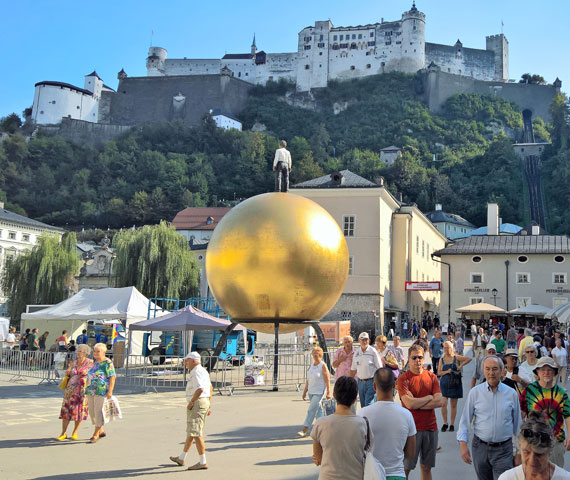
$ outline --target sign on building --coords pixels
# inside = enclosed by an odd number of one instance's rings
[[[441,291],[441,282],[437,281],[438,282],[413,282],[405,281],[405,291]]]

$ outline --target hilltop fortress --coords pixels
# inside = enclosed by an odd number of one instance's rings
[[[276,81],[282,78],[295,82],[298,91],[308,91],[313,88],[326,87],[330,80],[343,80],[391,72],[415,73],[431,64],[436,65],[444,72],[480,80],[507,82],[509,78],[508,63],[508,41],[503,34],[486,36],[486,50],[464,48],[459,39],[453,46],[426,43],[425,38],[426,15],[418,10],[414,2],[410,10],[403,13],[400,20],[347,27],[334,27],[330,21],[317,21],[314,26],[307,27],[298,32],[298,51],[290,53],[268,53],[257,50],[255,36],[249,53],[227,54],[220,59],[168,59],[166,49],[159,47],[150,47],[147,62],[147,76],[209,75],[223,71],[252,84],[263,85],[270,80]]]
[[[391,72],[418,73],[423,90],[419,92],[432,112],[438,112],[449,97],[457,93],[463,93],[500,96],[519,105],[525,115],[550,120],[549,105],[562,86],[559,78],[550,85],[521,84],[509,79],[509,43],[503,34],[486,36],[486,50],[465,48],[459,40],[452,46],[425,42],[426,15],[417,9],[414,1],[410,10],[403,13],[400,20],[348,27],[334,27],[330,21],[320,21],[299,31],[296,53],[267,53],[257,49],[255,35],[249,53],[226,54],[220,59],[168,59],[166,49],[156,46],[150,48],[146,62],[147,76],[129,77],[123,69],[118,74],[118,86],[116,91],[105,85],[95,71],[85,77],[84,89],[56,81],[43,81],[36,84],[32,115],[34,122],[43,127],[45,133],[59,135],[78,142],[101,143],[115,137],[131,126],[147,122],[181,120],[190,125],[197,124],[208,111],[219,110],[235,117],[245,108],[251,87],[282,79],[294,82],[298,94],[311,96],[311,89],[326,87],[331,80],[340,81],[375,75],[382,81],[381,74]]]

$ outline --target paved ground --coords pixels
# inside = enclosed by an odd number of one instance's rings
[[[188,472],[170,463],[167,457],[180,453],[184,436],[184,392],[142,393],[119,388],[118,392],[125,418],[107,427],[108,437],[93,445],[86,443],[92,431],[90,423],[85,421],[80,430],[81,442],[58,442],[53,439],[59,434],[60,422],[58,418],[62,392],[55,386],[37,385],[36,381],[16,385],[8,382],[10,377],[0,374],[0,478],[8,480],[30,479],[43,480],[93,480],[107,478],[187,479],[191,476],[206,479],[317,479],[318,469],[311,462],[312,447],[310,439],[297,439],[295,435],[305,415],[308,403],[301,400],[300,394],[291,391],[248,393],[239,393],[233,396],[214,396],[213,413],[208,419],[206,440],[209,471]],[[474,469],[461,461],[454,433],[439,433],[443,450],[438,455],[436,468],[433,472],[433,479],[475,479]],[[466,369],[464,383],[466,388],[473,368],[471,363]],[[194,464],[198,459],[194,448],[188,457],[187,463]],[[419,471],[414,471],[410,480],[419,480]],[[442,423],[438,413],[438,424]]]

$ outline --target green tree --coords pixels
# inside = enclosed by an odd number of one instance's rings
[[[199,283],[199,265],[185,238],[176,232],[175,228],[162,221],[159,225],[151,226],[145,226],[136,230],[123,230],[114,236],[113,243],[117,256],[114,266],[116,287],[134,286],[148,297],[187,298],[195,293]]]
[[[544,85],[547,83],[542,75],[525,73],[521,76],[521,80],[519,80],[519,83],[535,84]]]
[[[76,233],[71,232],[63,235],[60,242],[58,234],[44,234],[38,238],[38,243],[30,250],[15,258],[8,260],[3,272],[1,280],[2,290],[9,296],[8,313],[12,319],[19,319],[28,304],[53,304],[61,302],[68,297],[70,287],[79,267],[79,257],[76,250]]]
[[[20,117],[15,113],[9,115],[0,119],[0,129],[8,133],[12,134],[16,132],[22,125],[22,121]]]

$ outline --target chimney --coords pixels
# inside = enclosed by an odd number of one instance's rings
[[[487,235],[499,235],[499,207],[497,203],[490,203],[486,205],[488,209],[487,214]]]
[[[4,207],[4,202],[0,201],[0,209],[3,209]]]
[[[345,179],[342,173],[340,172],[335,172],[330,175],[331,180],[334,185],[340,186],[344,184],[345,183]]]
[[[436,204],[435,205],[435,211],[441,211],[442,209],[442,204],[438,204],[440,203]]]
[[[540,235],[540,226],[538,225],[532,225],[531,230],[533,236],[538,235]]]

